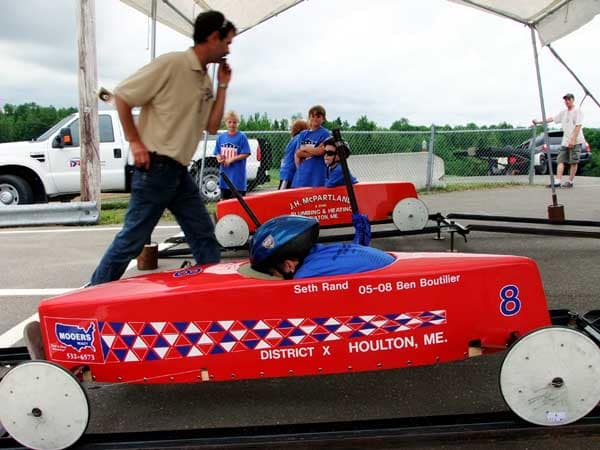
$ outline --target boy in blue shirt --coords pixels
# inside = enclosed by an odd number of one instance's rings
[[[396,260],[393,256],[383,251],[366,246],[346,243],[341,243],[326,245],[316,244],[319,232],[319,224],[316,219],[303,216],[287,215],[271,219],[259,227],[253,237],[250,246],[250,261],[253,269],[265,273],[286,279],[292,279],[331,275],[337,275],[366,272],[387,266]]]
[[[279,177],[280,177],[280,181],[279,190],[284,189],[291,188],[293,179],[296,172],[295,157],[295,152],[299,142],[300,133],[308,128],[308,124],[305,120],[299,119],[294,121],[291,131],[291,135],[292,137],[284,151],[284,157],[282,158]]]
[[[332,137],[323,142],[324,150],[324,161],[327,168],[327,172],[325,184],[326,187],[333,187],[340,186],[345,184],[345,180],[341,164],[339,164],[340,158],[335,143],[335,139]],[[350,174],[352,184],[356,184],[358,181],[355,177]],[[348,153],[345,158],[348,158]]]
[[[220,174],[225,172],[241,195],[245,195],[247,189],[246,168],[246,160],[250,155],[251,151],[246,135],[238,130],[238,126],[240,119],[238,114],[234,111],[228,111],[224,116],[227,132],[219,135],[216,142],[214,153],[220,165]],[[228,199],[233,198],[233,193],[221,176],[219,185],[221,190],[221,199]]]
[[[309,128],[299,134],[298,142],[295,151],[295,162],[297,169],[292,182],[292,187],[315,187],[324,185],[326,176],[326,168],[323,157],[324,149],[321,144],[330,136],[330,131],[321,126],[326,117],[325,109],[321,105],[317,105],[310,108],[309,113]]]

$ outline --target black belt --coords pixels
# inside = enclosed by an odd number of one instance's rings
[[[184,167],[182,164],[172,158],[169,157],[165,155],[159,154],[154,152],[150,152],[150,157],[152,162],[157,162],[169,165],[172,165],[180,167]]]

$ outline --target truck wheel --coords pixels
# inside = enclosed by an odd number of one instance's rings
[[[14,175],[0,175],[0,206],[23,204],[29,204],[33,203],[33,194],[30,185],[21,177]]]
[[[548,173],[548,165],[546,157],[542,156],[540,158],[540,166],[536,166],[535,169],[535,173],[539,175],[547,175]]]
[[[219,185],[219,169],[215,167],[205,167],[203,177],[200,183],[200,175],[199,170],[196,177],[196,181],[199,187],[201,196],[205,201],[211,202],[215,202],[221,199],[221,191]]]

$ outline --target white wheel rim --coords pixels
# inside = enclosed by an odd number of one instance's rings
[[[6,184],[0,184],[0,205],[10,205],[19,203],[19,196],[18,192],[12,185]]]
[[[405,198],[396,204],[392,213],[392,218],[393,222],[400,231],[410,231],[423,229],[427,223],[429,214],[426,205],[420,200],[416,198]]]
[[[41,361],[31,361],[19,365],[10,370],[0,382],[0,421],[8,433],[21,444],[29,448],[45,450],[63,449],[75,443],[85,433],[89,420],[89,405],[84,389],[71,373],[52,363]]]
[[[215,236],[220,245],[226,248],[243,246],[247,243],[249,236],[249,229],[248,225],[243,218],[235,214],[227,214],[218,221],[215,226]]]
[[[500,375],[500,386],[503,397],[510,409],[524,420],[538,425],[551,426],[563,425],[574,422],[588,414],[600,402],[600,349],[589,337],[578,331],[564,327],[548,327],[531,332],[516,342],[509,350],[502,365]]]

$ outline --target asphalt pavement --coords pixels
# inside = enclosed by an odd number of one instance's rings
[[[228,382],[196,385],[88,385],[92,414],[89,431],[98,432],[222,427],[476,413],[506,410],[498,385],[498,374],[503,355],[498,354],[449,364],[388,371],[327,376]],[[53,289],[77,288],[85,283],[119,227],[51,227],[0,231],[0,344],[5,343],[13,327],[35,313],[37,304]],[[461,252],[513,254],[532,257],[539,266],[550,308],[566,307],[582,312],[599,308],[598,293],[600,240],[594,239],[538,236],[501,233],[472,232],[466,243],[458,236],[455,244]],[[538,185],[420,195],[430,212],[485,214],[547,218],[547,206],[553,202],[550,190]],[[567,219],[600,221],[600,181],[581,178],[574,188],[558,190],[557,201],[564,205]],[[447,251],[450,240],[436,241],[431,235],[379,239],[373,246],[392,251]],[[154,231],[153,240],[160,242],[177,231],[171,223]],[[159,269],[179,268],[184,258],[159,260]],[[543,448],[584,448],[571,439],[562,447],[557,443],[545,444]],[[521,448],[542,448],[533,442],[525,442]],[[126,276],[133,276],[140,272],[132,268]]]

